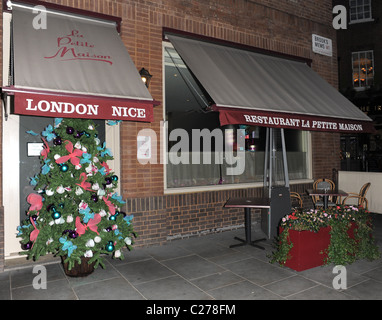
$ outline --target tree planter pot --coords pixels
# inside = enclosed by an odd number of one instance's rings
[[[87,276],[93,272],[94,268],[95,262],[94,262],[90,264],[87,262],[91,259],[89,258],[82,257],[81,260],[81,264],[80,264],[76,261],[70,271],[68,268],[68,262],[65,263],[64,261],[67,257],[60,257],[62,258],[62,262],[65,274],[68,276],[73,277],[83,277]]]
[[[297,271],[301,271],[323,265],[327,256],[324,251],[329,248],[330,240],[330,226],[325,228],[321,228],[318,232],[289,230],[289,241],[294,245],[289,252],[290,259],[286,260],[285,266]]]
[[[301,271],[324,265],[327,258],[327,249],[329,248],[331,237],[330,233],[331,227],[320,228],[319,232],[289,230],[289,235],[288,240],[294,245],[289,252],[290,259],[287,259],[285,266],[297,271]],[[349,237],[354,239],[354,231],[357,227],[355,223],[351,223],[349,230],[347,232]],[[280,234],[283,229],[280,227]]]
[[[302,271],[326,264],[343,265],[351,264],[357,260],[364,259],[372,261],[380,258],[381,254],[373,236],[373,227],[370,213],[362,207],[346,206],[337,206],[326,209],[313,209],[305,211],[295,210],[280,220],[279,241],[276,245],[276,251],[273,252],[271,263],[275,262],[288,267],[297,271]],[[318,230],[317,232],[311,231],[310,230]]]

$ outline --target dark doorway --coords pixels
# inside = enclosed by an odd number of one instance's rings
[[[42,131],[50,124],[54,127],[54,118],[43,117],[21,116],[20,119],[20,136],[19,144],[20,156],[20,164],[19,168],[20,172],[20,222],[26,218],[26,213],[29,207],[29,205],[26,200],[28,195],[33,192],[35,192],[34,187],[30,185],[30,178],[41,172],[41,164],[38,149],[42,142],[41,135]],[[101,142],[105,141],[105,120],[94,120],[95,124],[97,125],[98,135]],[[26,132],[31,131],[38,134],[36,136]],[[11,159],[5,159],[5,161],[11,161]]]

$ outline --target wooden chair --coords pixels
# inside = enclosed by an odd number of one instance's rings
[[[345,197],[342,203],[343,204],[345,205],[347,200],[352,199],[357,199],[358,201],[358,206],[363,206],[367,211],[368,207],[368,201],[366,197],[366,195],[371,185],[370,181],[369,183],[365,183],[361,188],[359,192],[359,194],[349,192],[348,194],[349,195]]]
[[[313,184],[313,189],[326,189],[334,190],[335,188],[335,184],[332,180],[328,179],[317,179]],[[315,207],[322,207],[323,205],[323,201],[320,196],[312,196],[312,200]],[[333,198],[334,197],[329,197],[328,206],[335,206],[336,204]]]
[[[292,208],[295,209],[302,209],[303,207],[303,201],[299,193],[295,192],[290,192],[291,202]]]

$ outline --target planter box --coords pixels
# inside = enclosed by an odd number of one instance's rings
[[[301,271],[323,265],[326,257],[325,250],[329,247],[330,241],[330,227],[320,229],[317,233],[310,231],[301,231],[289,230],[289,241],[294,244],[289,253],[291,259],[287,259],[285,266],[286,266],[297,271]]]
[[[330,226],[325,228],[321,228],[318,232],[289,230],[289,241],[294,244],[289,253],[290,259],[287,259],[285,266],[297,271],[301,271],[323,265],[328,255],[324,252],[330,246]],[[347,232],[350,238],[354,238],[354,230],[357,225],[353,223]],[[280,233],[283,231],[280,228]]]

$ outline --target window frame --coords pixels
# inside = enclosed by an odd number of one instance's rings
[[[167,182],[168,145],[168,124],[166,120],[163,124],[162,138],[163,140],[162,146],[163,162],[163,168],[164,194],[171,194],[188,193],[212,191],[228,190],[263,187],[263,182],[229,184],[182,187],[168,187]],[[312,154],[312,135],[310,131],[305,131],[306,135],[304,139],[306,139],[306,149],[307,157],[306,162],[307,178],[301,179],[290,180],[290,185],[308,183],[312,182],[313,163]],[[164,40],[162,43],[162,61],[163,69],[162,67],[163,113],[163,119],[166,119],[166,78],[165,57],[166,47],[175,49],[169,41]]]
[[[372,56],[371,59],[372,74],[373,84],[374,82],[375,75],[374,72],[374,51],[372,50],[364,50],[362,51],[357,51],[351,52],[352,75],[352,81],[353,89],[357,91],[363,91],[369,89],[372,84],[368,84],[368,79],[366,76],[366,84],[362,86],[355,86],[354,77],[355,70],[354,67],[354,61],[355,63],[354,56],[356,54],[358,54],[358,61],[362,60],[361,59],[360,55],[362,54],[366,55],[370,52]],[[361,70],[361,63],[359,63],[358,66],[358,73],[360,76]]]
[[[357,0],[349,0],[349,24],[354,24],[368,22],[374,21],[374,19],[372,17],[372,5],[371,1],[373,0],[360,0],[364,3],[360,6],[359,7],[356,3],[355,7],[352,3],[354,1],[359,1]],[[361,8],[362,6],[362,12],[363,18],[358,18],[358,8]],[[354,19],[352,19],[352,12],[351,12],[353,8],[356,10],[356,18]],[[365,18],[365,12],[369,12],[371,17]],[[369,11],[365,11],[365,6],[368,5],[369,5],[370,9]],[[369,3],[365,5],[365,1],[369,1]]]

